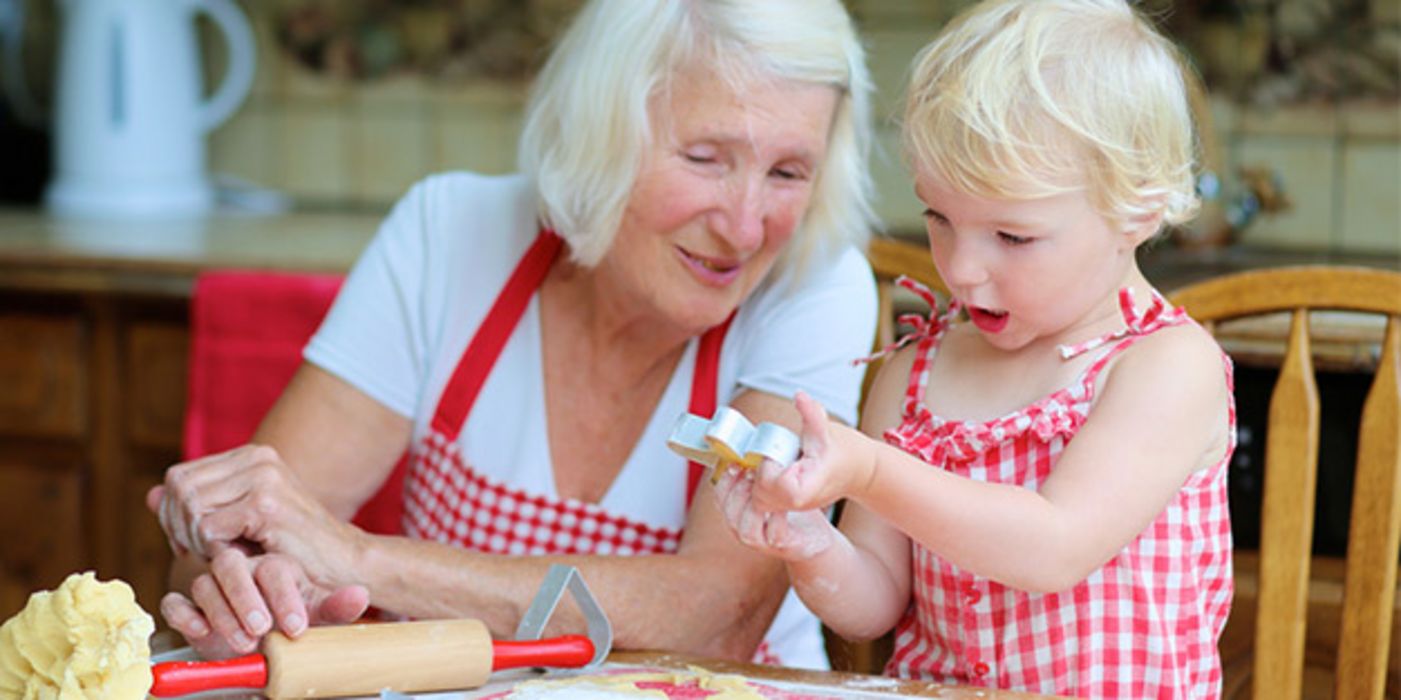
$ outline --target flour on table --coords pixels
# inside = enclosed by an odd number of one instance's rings
[[[765,695],[759,692],[758,687],[740,676],[713,673],[694,667],[688,671],[578,676],[562,679],[528,681],[517,685],[512,691],[500,697],[504,700],[547,700],[551,698],[567,698],[581,700],[635,700],[640,697],[667,700],[672,697],[663,687],[688,687],[697,691],[695,697],[704,697],[708,700],[765,700]]]

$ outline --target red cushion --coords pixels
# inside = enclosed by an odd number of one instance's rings
[[[234,448],[246,443],[302,362],[301,352],[334,300],[344,277],[337,275],[233,270],[203,272],[196,280],[191,311],[191,341],[183,452],[185,460]],[[356,525],[381,534],[401,533],[403,460],[392,475],[355,518]]]

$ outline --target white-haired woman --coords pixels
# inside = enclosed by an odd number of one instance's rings
[[[790,398],[802,389],[844,422],[854,423],[861,371],[850,362],[868,351],[874,327],[874,285],[860,249],[873,220],[868,200],[869,80],[851,20],[837,0],[593,1],[585,5],[543,69],[528,107],[520,152],[522,174],[503,178],[453,172],[425,179],[397,205],[355,268],[329,316],[305,351],[305,362],[248,447],[172,467],[150,497],[181,559],[161,611],[171,625],[207,655],[250,651],[270,628],[297,635],[309,624],[352,620],[369,604],[399,616],[482,618],[498,636],[511,633],[550,562],[578,565],[614,624],[618,647],[678,650],[815,667],[826,665],[818,624],[790,592],[781,563],[750,552],[733,538],[694,469],[665,449],[666,433],[679,414],[731,403],[753,419],[799,426]],[[371,535],[347,523],[408,450],[402,537]]]

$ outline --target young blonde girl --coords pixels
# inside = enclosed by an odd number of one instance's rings
[[[1137,268],[1134,251],[1163,227],[1194,215],[1193,137],[1180,60],[1174,48],[1120,0],[1003,0],[979,4],[958,18],[916,58],[905,110],[904,144],[922,203],[933,261],[952,296],[948,310],[932,313],[882,367],[866,404],[861,433],[828,421],[820,405],[799,395],[804,456],[786,471],[768,461],[754,477],[726,474],[717,493],[728,522],[743,542],[785,560],[802,600],[847,639],[869,639],[896,628],[895,651],[886,672],[898,676],[1064,695],[1137,698],[1208,698],[1220,695],[1221,668],[1216,648],[1232,595],[1226,465],[1235,442],[1230,363],[1207,333],[1165,300]],[[839,530],[828,523],[819,509],[848,498]]]

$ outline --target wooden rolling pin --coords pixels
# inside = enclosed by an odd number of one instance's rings
[[[295,641],[275,631],[264,638],[262,653],[216,662],[165,662],[154,665],[152,696],[169,697],[217,689],[240,688],[261,689],[268,698],[332,697],[375,694],[386,688],[406,693],[475,688],[485,683],[492,670],[531,666],[580,667],[588,664],[595,653],[594,644],[586,636],[574,635],[526,642],[492,641],[485,625],[477,620],[442,620],[310,628]]]

